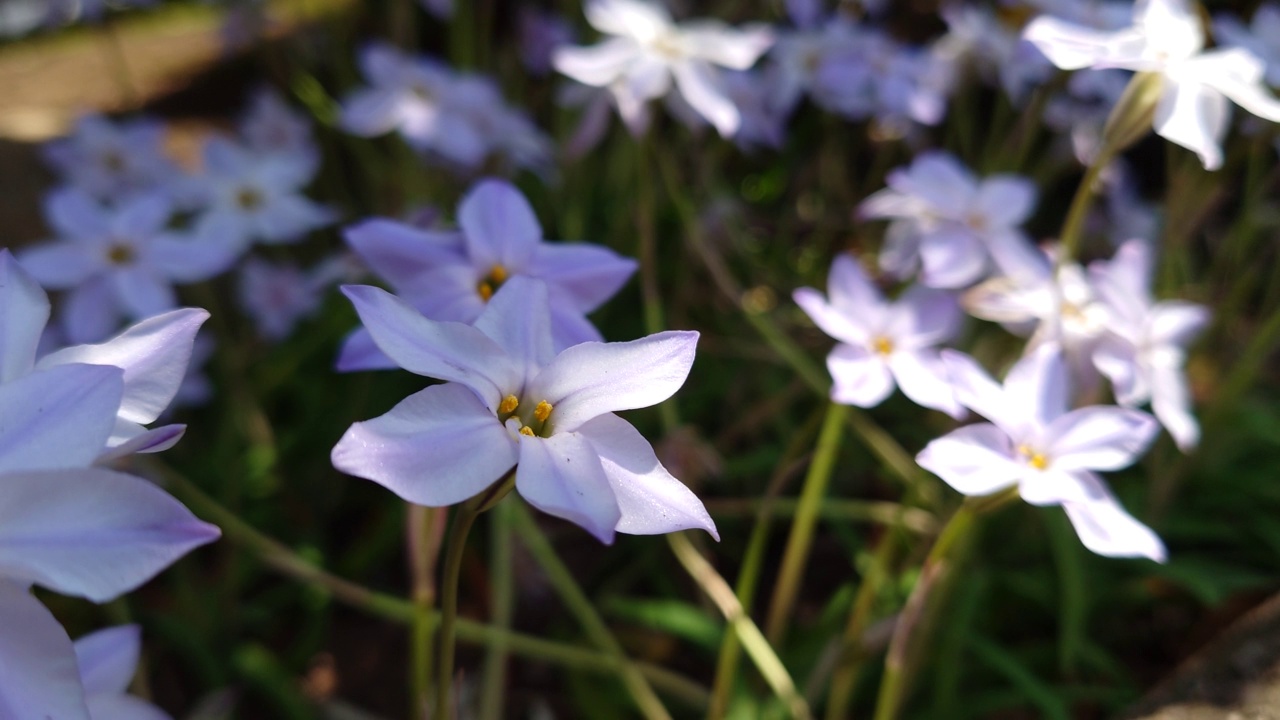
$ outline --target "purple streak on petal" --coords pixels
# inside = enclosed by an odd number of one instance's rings
[[[119,368],[87,365],[66,365],[31,374],[0,386],[0,473],[77,467],[89,465],[104,447],[113,427],[123,388],[122,372]]]

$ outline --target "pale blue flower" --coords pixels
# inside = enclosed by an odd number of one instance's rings
[[[140,628],[136,625],[125,625],[100,630],[75,641],[74,648],[87,707],[91,720],[169,720],[169,716],[151,703],[128,694],[129,686],[136,672],[141,653]]]
[[[87,193],[100,201],[115,201],[142,192],[171,192],[181,174],[176,165],[165,155],[163,147],[165,128],[160,122],[146,118],[124,121],[113,121],[99,115],[88,115],[78,120],[73,135],[48,143],[44,149],[45,158],[55,168],[66,183]]]

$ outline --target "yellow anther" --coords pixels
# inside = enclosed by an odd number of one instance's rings
[[[483,301],[488,302],[491,298],[494,292],[493,286],[488,281],[483,281],[479,283],[477,290]]]
[[[878,353],[884,355],[888,355],[892,353],[894,348],[892,341],[884,336],[875,338],[873,342],[874,350]]]
[[[1045,470],[1048,465],[1048,460],[1042,453],[1033,453],[1029,460],[1029,464],[1038,470]]]
[[[518,407],[519,403],[518,399],[513,395],[507,395],[501,402],[498,409],[500,414],[509,414],[514,412]]]
[[[503,283],[509,276],[508,272],[504,266],[500,265],[495,265],[491,271],[489,277],[494,283],[499,284]]]
[[[553,410],[553,406],[544,400],[539,402],[534,411],[534,417],[540,422],[545,422]]]
[[[118,243],[110,246],[107,252],[107,258],[110,263],[117,265],[126,265],[133,261],[135,254],[132,248],[128,244]]]
[[[246,187],[239,190],[236,195],[236,202],[243,210],[255,210],[263,204],[263,197],[258,191],[252,188]]]
[[[532,428],[528,426],[522,426],[519,431],[520,434],[531,437],[536,436]]]

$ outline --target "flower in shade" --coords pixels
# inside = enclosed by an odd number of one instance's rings
[[[124,625],[101,630],[75,640],[74,649],[89,716],[92,720],[169,720],[169,716],[150,703],[128,694],[129,685],[136,672],[141,653],[140,628],[136,625]]]
[[[965,412],[955,398],[936,346],[952,338],[959,328],[962,317],[955,299],[948,293],[918,286],[912,287],[896,300],[886,301],[858,263],[848,255],[841,255],[833,262],[828,281],[828,299],[810,287],[795,290],[794,299],[822,330],[840,342],[826,360],[834,382],[830,397],[836,402],[867,407],[878,405],[897,387],[917,404],[961,417]]]
[[[409,502],[429,506],[449,506],[479,494],[515,469],[515,486],[525,500],[541,510],[579,524],[605,543],[612,542],[615,533],[654,534],[699,527],[716,536],[715,526],[701,502],[661,465],[648,441],[614,412],[654,405],[667,399],[683,384],[693,362],[697,332],[664,332],[626,343],[582,343],[557,353],[553,350],[546,284],[514,277],[496,293],[474,326],[429,320],[398,298],[371,286],[343,287],[379,347],[400,366],[416,374],[444,380],[407,398],[382,417],[352,425],[331,453],[338,470],[378,482]]]
[[[318,167],[320,158],[313,141],[311,126],[306,116],[291,109],[278,92],[268,88],[261,88],[253,94],[250,103],[239,124],[239,129],[248,149],[256,153],[292,155],[297,159],[305,157]],[[315,169],[307,176],[309,180]]]
[[[98,115],[88,115],[79,120],[72,135],[49,143],[44,149],[45,158],[60,174],[67,183],[101,200],[116,200],[139,192],[168,190],[181,173],[163,152],[165,129],[161,123],[148,119],[114,122]]]
[[[1151,74],[1161,83],[1153,117],[1155,133],[1198,154],[1207,170],[1222,166],[1221,140],[1226,133],[1231,101],[1261,118],[1280,122],[1280,103],[1266,88],[1263,81],[1266,69],[1262,60],[1248,50],[1241,47],[1204,51],[1205,30],[1196,10],[1185,0],[1140,0],[1134,5],[1132,26],[1117,30],[1100,30],[1051,17],[1038,17],[1028,25],[1023,34],[1060,68],[1070,70],[1085,68],[1120,68]]]
[[[718,73],[718,68],[748,70],[773,43],[772,31],[761,25],[738,31],[716,21],[702,20],[676,25],[664,7],[645,0],[588,0],[585,10],[588,23],[610,38],[592,47],[559,47],[552,60],[558,71],[583,84],[608,88],[614,96],[619,112],[634,135],[642,132],[641,120],[645,117],[644,109],[649,101],[663,97],[674,87],[686,103],[727,137],[736,134],[742,120]]]
[[[922,49],[903,45],[884,33],[864,30],[854,42],[847,43],[827,55],[817,69],[813,93],[818,103],[825,108],[854,120],[875,119],[883,130],[906,134],[912,122],[935,126],[942,118],[946,110],[945,84],[935,81],[942,77],[931,55]]]
[[[572,43],[575,39],[575,32],[565,19],[556,13],[529,6],[521,6],[519,13],[520,56],[525,69],[536,75],[546,75],[553,70],[552,57],[556,47]]]
[[[173,210],[171,203],[161,195],[149,194],[135,196],[113,209],[102,206],[80,190],[66,190],[53,193],[46,203],[46,216],[58,234],[58,239],[31,247],[19,253],[19,263],[45,288],[71,291],[63,308],[62,325],[71,342],[100,341],[120,326],[121,320],[146,318],[176,307],[173,283],[187,283],[207,279],[229,268],[237,253],[224,236],[210,227],[190,235],[167,229]]]
[[[1214,17],[1214,30],[1220,45],[1239,47],[1249,51],[1265,63],[1267,82],[1273,86],[1280,86],[1280,4],[1273,2],[1267,2],[1257,7],[1248,26],[1232,15],[1219,15]]]
[[[1184,371],[1187,347],[1202,331],[1210,319],[1210,312],[1201,305],[1176,300],[1156,302],[1151,295],[1153,260],[1150,246],[1142,240],[1130,240],[1121,246],[1112,261],[1092,263],[1090,271],[1097,293],[1107,310],[1106,333],[1093,353],[1093,361],[1099,370],[1110,379],[1118,402],[1126,406],[1137,406],[1150,402],[1153,412],[1182,450],[1187,451],[1199,442],[1200,428],[1190,409],[1191,399]]]
[[[369,220],[347,229],[345,236],[350,247],[405,300],[431,319],[469,323],[475,321],[498,289],[510,279],[523,276],[540,279],[548,285],[551,330],[556,350],[602,337],[585,316],[610,298],[633,274],[637,263],[595,244],[544,243],[541,226],[528,202],[514,185],[498,180],[483,180],[462,199],[458,209],[459,232],[432,232],[384,219]],[[358,330],[345,344],[338,365],[343,371],[394,367],[366,333]]]
[[[49,303],[43,291],[14,261],[8,250],[0,250],[0,305],[5,311],[0,318],[0,386],[17,380],[33,372],[74,363],[114,366],[124,371],[124,389],[115,426],[98,460],[103,461],[135,452],[155,452],[169,448],[179,440],[185,430],[184,425],[167,425],[151,429],[142,427],[157,420],[175,396],[190,360],[196,332],[208,317],[207,311],[192,308],[176,310],[142,321],[102,344],[73,346],[47,353],[37,359],[38,349],[49,314]]]
[[[918,156],[909,167],[892,170],[887,179],[888,188],[874,193],[860,204],[858,212],[864,218],[892,218],[880,260],[882,269],[898,277],[908,277],[919,271],[922,282],[929,287],[956,288],[967,286],[987,275],[994,259],[996,265],[1032,263],[1025,256],[1038,252],[1019,226],[1030,216],[1036,201],[1036,186],[1029,180],[1015,175],[994,175],[980,181],[951,155],[941,152],[926,152]]]
[[[959,402],[991,422],[967,425],[929,443],[917,458],[919,464],[965,495],[984,496],[1015,486],[1024,501],[1041,506],[1062,505],[1085,547],[1102,556],[1145,557],[1162,562],[1166,555],[1164,545],[1152,531],[1125,512],[1096,471],[1113,471],[1129,466],[1145,452],[1159,428],[1154,418],[1141,411],[1111,406],[1091,406],[1069,410],[1067,374],[1058,347],[1046,343],[1017,362],[1000,386],[971,357],[954,351],[942,352]]]

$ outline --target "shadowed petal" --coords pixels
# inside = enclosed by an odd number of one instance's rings
[[[890,309],[886,330],[895,347],[914,349],[931,347],[952,339],[958,332],[964,317],[953,294],[917,285],[910,288],[894,302]]]
[[[7,249],[0,249],[0,383],[8,382],[24,375],[31,370],[41,335],[49,317],[50,307],[47,296],[33,278],[22,269]]]
[[[482,269],[500,266],[511,272],[520,272],[527,267],[542,240],[542,229],[532,208],[520,191],[505,181],[485,180],[477,184],[462,200],[458,209],[458,222],[464,233],[468,253],[476,267]]]
[[[440,264],[457,264],[465,261],[462,237],[459,233],[428,232],[400,222],[381,218],[372,218],[345,228],[342,233],[347,244],[368,267],[395,287],[402,288],[412,285],[420,275]]]
[[[1165,562],[1167,555],[1164,545],[1156,534],[1125,511],[1099,477],[1090,473],[1084,473],[1085,479],[1093,487],[1088,501],[1063,503],[1063,507],[1083,544],[1094,553],[1110,557],[1145,557],[1158,562]]]
[[[1134,406],[1143,403],[1150,397],[1151,389],[1138,364],[1136,349],[1132,343],[1119,337],[1108,335],[1101,340],[1094,349],[1092,359],[1094,366],[1110,380],[1113,392],[1118,403],[1125,406]]]
[[[988,254],[984,246],[970,231],[959,226],[951,226],[922,235],[919,248],[922,282],[929,287],[951,289],[965,287],[980,279],[989,267]]]
[[[721,136],[730,137],[736,133],[741,123],[741,117],[737,107],[730,98],[722,80],[716,70],[705,62],[694,60],[687,60],[673,64],[671,70],[677,87],[682,97],[703,117],[716,127]]]
[[[75,343],[96,342],[104,339],[117,329],[121,318],[122,310],[109,278],[104,275],[89,280],[75,289],[66,297],[61,313],[61,320],[68,341]]]
[[[135,588],[191,550],[218,538],[220,530],[195,518],[182,504],[146,480],[92,467],[87,469],[11,473],[0,478],[6,490],[0,502],[0,574],[22,581],[35,583],[61,593],[103,603]]]
[[[23,587],[7,580],[0,579],[0,668],[4,669],[0,681],[0,718],[55,718],[59,720],[91,720],[85,704],[73,646],[66,632],[48,610]]]
[[[344,341],[334,368],[340,372],[348,372],[370,370],[386,370],[399,369],[400,366],[379,349],[367,329],[361,327],[352,332]]]
[[[1137,410],[1108,406],[1092,406],[1074,410],[1058,418],[1046,430],[1047,450],[1054,468],[1066,470],[1084,469],[1108,471],[1121,469],[1130,465],[1148,448],[1158,431],[1156,420],[1146,413]]]
[[[1020,431],[1022,426],[1015,408],[1011,407],[1003,388],[969,355],[954,350],[943,350],[940,354],[957,400],[966,407],[996,424],[1009,433]]]
[[[1026,467],[1013,458],[1014,449],[1008,436],[993,424],[981,423],[963,427],[931,442],[916,456],[917,463],[943,480],[956,490],[968,496],[984,496],[1014,485],[1026,472]]]
[[[1037,47],[1053,64],[1062,69],[1073,70],[1105,64],[1114,67],[1123,67],[1127,64],[1141,61],[1141,35],[1132,30],[1112,31],[1096,30],[1050,17],[1040,17],[1033,20],[1024,30],[1023,37]]]
[[[84,689],[87,695],[102,693],[125,693],[136,671],[141,649],[140,627],[136,625],[124,625],[101,630],[80,638],[73,644]]]
[[[651,445],[634,427],[616,415],[606,413],[579,427],[577,434],[588,439],[599,456],[604,472],[613,490],[621,515],[616,531],[630,534],[659,534],[694,528],[704,529],[718,541],[719,536],[714,523],[702,503],[687,486],[671,475],[657,458]]]
[[[429,387],[408,397],[383,416],[352,425],[332,451],[333,465],[341,471],[379,483],[409,502],[432,507],[455,504],[478,494],[498,479],[515,464],[517,457],[515,443],[494,414],[465,386],[451,383]]]
[[[506,282],[491,299],[473,326],[496,342],[522,369],[521,386],[525,384],[554,358],[547,287],[545,283],[518,275]]]
[[[545,244],[540,245],[527,272],[560,289],[567,299],[571,300],[578,311],[588,313],[594,310],[615,294],[633,275],[638,266],[635,260],[621,256],[609,249],[595,245],[571,243]]]
[[[186,424],[170,424],[151,429],[125,421],[117,420],[116,427],[108,441],[108,447],[95,459],[94,464],[99,465],[107,464],[116,459],[137,453],[155,453],[170,449],[182,438],[186,430]]]
[[[524,499],[542,511],[578,524],[606,544],[611,544],[622,515],[611,485],[594,448],[586,437],[574,432],[564,432],[545,438],[521,436],[520,456],[516,479],[516,487]]]
[[[89,466],[104,447],[116,421],[116,413],[123,390],[122,371],[114,367],[86,365],[66,365],[34,373],[0,386],[0,473]]]
[[[935,351],[899,351],[890,355],[888,363],[897,385],[907,397],[917,404],[942,411],[959,420],[966,414],[963,407],[956,399],[950,384],[947,370]]]
[[[119,269],[109,275],[112,288],[126,314],[136,319],[144,318],[173,309],[177,302],[172,286],[150,268],[136,265]]]
[[[1035,427],[1042,427],[1050,424],[1066,412],[1068,405],[1068,382],[1067,371],[1059,347],[1053,343],[1044,343],[1018,361],[1010,370],[1004,382],[1005,395],[1016,403],[1020,411],[1018,415]]]
[[[1188,452],[1198,444],[1200,433],[1200,426],[1191,411],[1191,399],[1185,376],[1181,368],[1164,365],[1157,365],[1151,369],[1151,388],[1152,410],[1183,452]]]
[[[1215,170],[1221,167],[1223,160],[1221,148],[1221,142],[1226,133],[1230,111],[1230,105],[1226,97],[1213,88],[1199,82],[1187,81],[1172,83],[1166,77],[1164,89],[1155,111],[1153,126],[1157,134],[1196,153],[1207,170]]]

